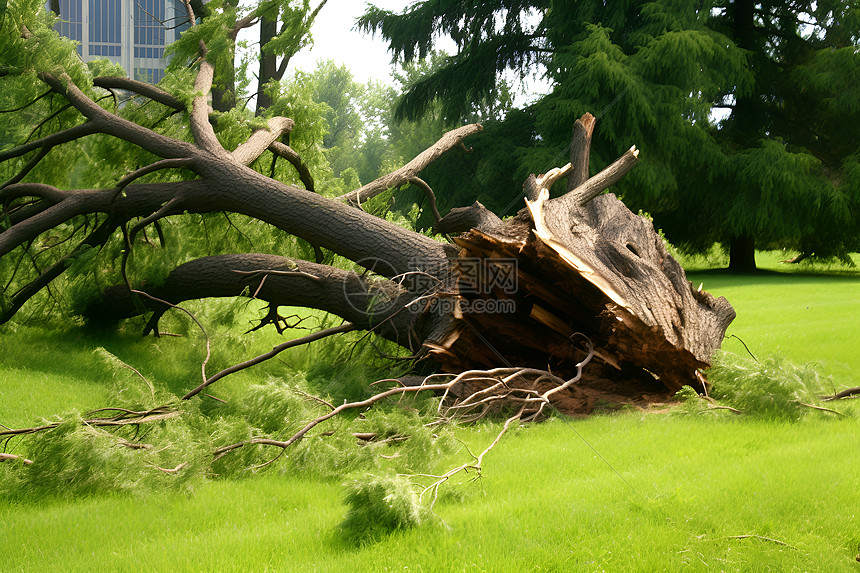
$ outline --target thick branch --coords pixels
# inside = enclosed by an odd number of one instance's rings
[[[297,171],[302,182],[307,190],[315,193],[315,186],[313,178],[307,165],[301,158],[297,152],[290,147],[278,141],[274,141],[269,146],[269,150],[291,163]]]
[[[575,189],[587,181],[589,177],[589,168],[590,148],[592,136],[596,120],[589,112],[574,122],[569,161],[573,167],[572,173],[568,177],[568,182],[567,191],[569,192]]]
[[[268,302],[273,306],[294,306],[319,309],[336,315],[354,324],[356,329],[373,330],[382,336],[407,347],[409,343],[409,330],[418,309],[406,308],[415,298],[395,283],[383,282],[370,283],[356,273],[312,262],[265,254],[239,254],[205,257],[182,264],[170,273],[164,283],[156,287],[140,287],[153,298],[136,301],[125,285],[110,288],[104,293],[103,300],[86,311],[87,316],[104,319],[119,319],[137,315],[147,308],[156,311],[156,318],[171,308],[154,299],[159,299],[171,306],[187,300],[220,297],[250,296]]]
[[[35,238],[40,234],[76,216],[93,212],[90,197],[84,194],[75,194],[27,219],[0,233],[0,258],[25,242]]]
[[[624,153],[620,158],[593,177],[589,179],[562,197],[550,200],[550,202],[563,202],[567,204],[585,205],[601,193],[616,183],[637,164],[639,151],[634,146]]]
[[[477,201],[468,207],[454,208],[436,223],[433,229],[436,233],[449,233],[466,232],[472,229],[476,229],[483,232],[490,232],[501,229],[503,225],[502,220],[496,215]]]
[[[199,69],[195,80],[194,89],[197,94],[193,100],[190,118],[190,126],[194,139],[198,146],[212,153],[220,154],[225,152],[217,139],[209,119],[210,108],[209,103],[209,96],[212,86],[214,75],[214,66],[206,60],[207,49],[201,40],[201,49],[202,57],[199,64]]]
[[[273,117],[268,122],[268,129],[258,129],[249,137],[247,141],[237,147],[232,154],[235,160],[244,165],[248,165],[256,159],[285,133],[289,133],[293,128],[295,124],[293,120],[285,117]]]
[[[194,168],[203,178],[185,182],[129,185],[124,196],[116,197],[116,189],[68,191],[70,196],[58,204],[49,207],[34,217],[20,222],[0,234],[0,256],[56,225],[80,214],[113,212],[118,224],[136,217],[147,217],[175,197],[181,197],[184,210],[200,213],[224,211],[240,213],[271,224],[287,232],[358,262],[384,260],[387,264],[382,271],[388,277],[414,270],[417,258],[422,262],[424,270],[444,272],[448,269],[448,260],[444,245],[430,238],[341,203],[271,179],[233,161],[204,156],[195,161]]]
[[[185,111],[185,106],[182,101],[171,94],[157,87],[150,84],[125,77],[109,76],[102,76],[93,78],[93,86],[107,89],[120,89],[130,91],[138,94],[176,110],[181,111]]]
[[[360,188],[343,195],[337,198],[351,204],[358,205],[379,194],[391,188],[404,185],[419,174],[424,168],[446,152],[460,143],[465,137],[481,132],[483,128],[480,124],[470,124],[446,133],[442,138],[403,167]]]
[[[57,203],[70,196],[70,192],[57,189],[57,188],[46,184],[36,183],[27,183],[23,184],[18,184],[0,189],[0,204],[11,202],[12,200],[24,197],[37,197],[53,203]]]
[[[67,74],[63,73],[59,77],[43,72],[38,76],[56,92],[62,95],[83,115],[94,123],[95,129],[99,132],[114,136],[139,146],[147,151],[163,158],[170,158],[189,157],[194,152],[194,147],[190,144],[158,134],[151,130],[119,117],[102,108],[85,95],[73,82]]]

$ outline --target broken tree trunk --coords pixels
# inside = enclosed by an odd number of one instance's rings
[[[553,183],[571,172],[571,164],[541,177],[529,177],[524,193],[533,198],[517,216],[503,222],[482,213],[480,203],[471,206],[468,220],[478,224],[454,241],[462,248],[458,260],[460,278],[454,300],[454,321],[445,339],[427,344],[433,357],[449,372],[476,367],[487,368],[504,362],[550,370],[564,378],[586,352],[577,342],[577,332],[590,338],[596,355],[579,386],[591,386],[598,394],[669,393],[688,385],[704,391],[705,379],[699,370],[707,367],[735,313],[728,301],[692,287],[680,265],[670,255],[649,220],[631,213],[613,194],[600,194],[638,163],[638,150],[632,149],[596,176],[571,174],[572,190],[552,200],[548,192]],[[587,166],[593,117],[588,114],[576,123],[573,164]],[[436,225],[450,231],[464,218],[462,209]]]

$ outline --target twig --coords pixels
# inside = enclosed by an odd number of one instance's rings
[[[345,323],[342,325],[326,329],[303,337],[286,342],[276,346],[270,351],[251,359],[223,370],[208,378],[205,377],[205,369],[204,372],[204,382],[181,398],[184,400],[188,400],[216,381],[228,375],[250,367],[260,363],[273,357],[281,352],[290,348],[316,341],[331,335],[355,330],[358,328],[351,323]]]
[[[145,411],[133,411],[122,408],[103,408],[90,412],[90,414],[101,411],[115,411],[120,413],[114,416],[91,418],[81,420],[81,425],[96,427],[115,427],[131,425],[136,425],[165,420],[180,416],[182,412],[165,405]],[[7,437],[31,434],[54,429],[64,422],[54,422],[42,426],[18,429],[11,429],[0,431],[0,437]]]
[[[852,387],[854,388],[849,388],[836,393],[832,396],[823,397],[822,400],[825,401],[830,401],[837,400],[854,396],[860,394],[860,387]]]
[[[789,544],[779,540],[763,536],[752,534],[748,534],[746,535],[741,535],[725,537],[724,539],[753,539],[751,538],[772,542],[795,550],[799,549]]]
[[[179,472],[179,471],[187,466],[187,462],[183,462],[178,465],[174,468],[170,469],[160,467],[160,466],[153,464],[154,468],[168,474],[175,474]]]
[[[794,402],[801,406],[830,413],[835,414],[839,416],[846,416],[841,412],[835,410],[798,401],[794,399]]]
[[[206,344],[206,355],[201,365],[202,376],[204,381],[207,379],[206,374],[206,366],[211,356],[211,346],[210,339],[202,323],[188,310],[178,305],[173,304],[165,300],[153,296],[143,291],[135,289],[130,289],[130,292],[143,296],[166,306],[180,310],[189,316],[201,330],[204,336]]]
[[[0,463],[7,461],[21,460],[23,464],[27,465],[31,465],[34,463],[33,461],[14,454],[0,453]]]
[[[438,479],[424,489],[419,496],[419,502],[423,501],[424,496],[428,491],[433,491],[433,499],[430,505],[430,509],[432,510],[438,498],[438,491],[440,486],[454,476],[462,472],[468,473],[469,470],[473,470],[477,473],[473,480],[481,477],[483,457],[494,448],[509,429],[511,424],[515,421],[519,422],[526,407],[524,403],[515,415],[507,419],[502,428],[495,438],[492,443],[488,446],[477,456],[469,452],[475,461],[472,463],[465,463],[444,473],[440,476],[429,476],[425,474],[424,477],[433,477]]]

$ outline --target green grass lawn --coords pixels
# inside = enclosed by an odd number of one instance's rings
[[[576,420],[558,418],[509,433],[485,459],[483,479],[444,488],[432,522],[358,546],[347,543],[338,527],[345,515],[343,478],[311,478],[312,472],[284,473],[276,467],[260,476],[200,482],[191,493],[146,490],[130,494],[99,494],[82,498],[0,499],[0,570],[260,571],[617,571],[621,570],[856,571],[860,542],[857,494],[860,484],[860,406],[853,402],[842,405],[849,417],[811,411],[801,422],[777,422],[741,416],[684,416],[630,411]],[[847,273],[828,276],[803,273],[736,276],[699,270],[689,278],[733,303],[739,316],[728,332],[742,338],[757,357],[777,352],[800,364],[816,363],[835,389],[860,385],[860,275]],[[0,336],[0,423],[17,427],[61,411],[102,406],[111,393],[91,349],[101,345],[175,393],[196,379],[188,360],[199,357],[200,348],[175,339],[141,341],[130,336],[114,341],[88,335],[51,334],[22,329]],[[500,427],[496,422],[456,431],[456,435],[475,452],[490,444]],[[265,372],[265,368],[247,378],[225,379],[224,396]],[[272,342],[265,335],[241,350],[254,353]],[[286,361],[308,369],[309,356],[297,354]],[[450,456],[450,468],[469,459],[463,450]],[[775,256],[762,255],[760,266],[779,269]],[[747,352],[735,338],[723,346],[738,354]]]
[[[787,256],[780,253],[758,253],[758,265],[767,272],[737,276],[720,271],[701,271],[688,273],[688,277],[696,286],[703,284],[703,288],[718,296],[725,296],[734,306],[738,316],[726,332],[728,336],[735,335],[741,338],[754,355],[780,354],[799,364],[813,363],[820,366],[822,371],[832,377],[835,388],[860,386],[860,270],[831,270],[827,274],[810,272],[807,267],[779,264],[779,259]],[[739,340],[730,338],[723,343],[723,349],[738,354],[747,354]]]

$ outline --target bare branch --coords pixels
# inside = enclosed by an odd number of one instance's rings
[[[125,77],[111,76],[101,76],[93,78],[93,86],[108,89],[121,89],[136,93],[178,111],[184,111],[186,108],[182,101],[171,94],[157,87],[150,84]]]
[[[207,379],[200,385],[185,395],[181,399],[186,400],[191,398],[199,393],[208,386],[220,379],[228,375],[245,369],[260,363],[273,357],[287,349],[313,342],[332,335],[357,330],[356,326],[350,323],[346,323],[342,325],[322,330],[313,334],[286,342],[276,346],[270,351],[242,363],[230,367],[219,372]]]
[[[5,151],[0,152],[0,162],[23,155],[29,152],[40,148],[49,150],[54,147],[80,138],[89,135],[99,132],[99,126],[94,122],[88,121],[86,122],[64,130],[57,132],[45,137]]]
[[[268,129],[258,129],[243,143],[236,148],[232,153],[234,159],[244,165],[248,165],[256,159],[285,133],[289,133],[293,128],[295,124],[293,120],[285,117],[273,117],[268,122]]]
[[[852,387],[834,394],[833,396],[828,396],[823,398],[824,401],[829,401],[842,399],[856,396],[856,395],[860,394],[860,387]]]
[[[416,176],[411,178],[409,182],[423,191],[429,203],[431,211],[433,215],[435,224],[440,222],[442,218],[437,207],[435,194],[430,186],[422,179]]]
[[[506,420],[502,428],[491,444],[484,449],[477,457],[472,454],[475,461],[471,463],[465,463],[457,467],[450,470],[439,476],[429,476],[437,479],[432,483],[424,488],[419,497],[419,502],[423,500],[424,495],[432,491],[433,493],[433,499],[430,505],[430,509],[432,510],[438,498],[438,491],[441,485],[459,473],[466,472],[472,470],[476,472],[476,478],[481,477],[483,457],[494,448],[508,431],[513,422],[519,422],[527,405],[523,404],[517,413]]]
[[[507,421],[504,430],[477,460],[477,464],[468,466],[479,468],[484,454],[495,445],[513,421],[520,420],[525,413],[529,414],[528,420],[535,420],[550,401],[550,397],[578,381],[581,377],[583,367],[592,359],[593,351],[589,341],[589,353],[577,366],[577,375],[568,381],[561,380],[550,372],[528,368],[498,368],[486,371],[472,370],[460,373],[447,382],[438,384],[430,384],[431,379],[441,376],[450,376],[450,374],[436,374],[425,377],[423,384],[412,386],[400,385],[375,395],[367,399],[343,404],[309,422],[302,428],[285,441],[255,439],[225,446],[216,450],[213,454],[218,457],[246,445],[262,444],[275,446],[285,449],[303,438],[308,432],[321,423],[336,416],[346,410],[367,408],[389,397],[421,392],[444,392],[443,401],[447,398],[449,393],[455,386],[482,381],[491,383],[490,390],[484,388],[470,393],[464,402],[470,401],[470,410],[485,404],[486,400],[475,401],[473,398],[488,394],[498,401],[507,400],[521,405],[518,413]],[[535,386],[542,381],[550,381],[556,385],[538,396]],[[513,387],[512,384],[521,380],[526,387]],[[463,418],[446,416],[444,422]],[[500,388],[503,393],[492,395],[492,392]],[[487,407],[478,417],[489,411]],[[463,471],[461,467],[451,474]]]
[[[133,411],[120,408],[105,408],[96,411],[118,411],[118,415],[106,417],[87,418],[81,420],[81,425],[95,427],[116,427],[143,424],[162,421],[180,416],[182,412],[169,405],[164,405],[144,411]],[[15,436],[32,434],[50,430],[57,428],[65,422],[59,421],[35,427],[16,429],[9,429],[0,431],[0,438],[6,438]]]
[[[308,191],[315,192],[314,180],[306,163],[301,158],[297,152],[290,147],[278,141],[274,141],[269,145],[269,149],[277,156],[284,158],[292,164],[298,172],[300,179]]]
[[[370,183],[358,189],[342,195],[338,199],[354,205],[359,205],[363,202],[391,188],[404,185],[419,174],[426,167],[446,152],[461,143],[464,138],[482,131],[483,127],[479,124],[470,124],[451,131],[442,136],[435,144],[420,154],[411,161],[401,168]]]

